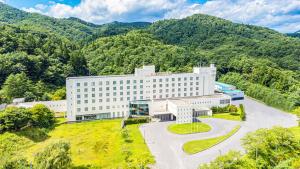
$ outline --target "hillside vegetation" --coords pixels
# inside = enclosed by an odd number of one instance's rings
[[[32,14],[0,4],[0,27],[1,31],[0,42],[0,83],[4,89],[5,83],[9,75],[24,73],[31,83],[39,83],[46,91],[51,93],[64,86],[65,78],[69,76],[92,75],[122,74],[133,73],[134,68],[148,64],[154,64],[157,71],[183,72],[191,71],[193,66],[215,63],[218,69],[217,75],[218,80],[236,85],[245,91],[247,95],[262,100],[268,104],[287,111],[291,111],[300,105],[300,39],[290,37],[270,29],[255,26],[233,23],[223,19],[206,15],[198,14],[182,19],[163,20],[151,24],[143,22],[135,23],[123,23],[115,22],[103,25],[96,25],[82,21],[76,18],[57,19],[37,14]],[[0,95],[2,102],[8,102],[15,95],[7,96],[2,88]],[[27,98],[48,99],[37,94],[37,89],[28,94]],[[11,78],[10,82],[14,81],[19,76]],[[13,85],[7,82],[6,86]]]

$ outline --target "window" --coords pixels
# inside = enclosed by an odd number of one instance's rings
[[[199,80],[199,77],[196,77],[196,80]]]
[[[95,88],[92,88],[92,91],[95,92]]]
[[[130,80],[127,80],[127,84],[130,84]]]
[[[140,94],[143,94],[143,91],[140,91]]]
[[[141,101],[143,98],[143,96],[140,96]]]
[[[159,87],[162,87],[162,84],[159,84]]]
[[[99,88],[99,91],[102,91],[102,88]]]
[[[156,88],[156,84],[153,84],[153,88]]]
[[[77,95],[77,98],[80,98],[80,95]]]
[[[164,80],[167,82],[170,80],[167,78]]]
[[[136,89],[136,86],[133,86],[134,89]]]
[[[109,90],[111,88],[107,87],[106,86],[106,90]]]
[[[127,97],[127,101],[130,101],[130,97]]]
[[[88,83],[86,82],[84,82],[84,86],[88,86]]]
[[[159,79],[159,82],[162,82],[162,79]]]
[[[114,91],[113,96],[116,96],[118,94],[115,92]]]
[[[80,92],[80,89],[77,89],[77,92]]]
[[[178,81],[181,81],[181,78],[178,78]]]
[[[110,99],[108,98],[106,98],[106,102],[110,102]]]
[[[140,80],[140,83],[143,83],[143,80]]]
[[[108,93],[106,93],[107,98],[110,94]]]
[[[121,97],[123,94],[123,92],[120,92]]]
[[[88,88],[86,88],[85,87],[84,92],[88,92]]]
[[[106,85],[109,85],[109,81],[106,81]]]
[[[77,100],[77,104],[81,104],[81,101],[79,100]]]
[[[136,83],[136,80],[134,80],[133,83]]]
[[[122,98],[121,96],[120,101],[123,101],[123,97]]]
[[[95,86],[95,82],[92,82],[92,86]]]
[[[153,82],[156,82],[156,79],[153,79]]]
[[[103,102],[103,100],[101,99],[99,99],[99,103]]]
[[[120,84],[123,84],[123,80],[120,80]]]
[[[110,106],[106,106],[106,109],[110,109]]]
[[[137,91],[135,91],[132,93],[137,94]]]
[[[130,86],[127,86],[127,89],[130,89]]]
[[[175,78],[172,78],[172,81],[175,81]]]
[[[141,90],[143,87],[143,85],[140,85]]]
[[[79,108],[77,108],[77,112],[80,112],[82,110]]]
[[[95,99],[92,99],[92,103],[95,103]]]
[[[102,106],[99,106],[99,110],[102,110],[103,109]]]
[[[95,97],[95,94],[92,94],[92,97]]]
[[[96,108],[94,107],[92,107],[93,112]]]
[[[117,88],[115,87],[113,87],[113,90],[117,90]]]
[[[118,83],[115,81],[113,81],[113,84],[116,85]]]
[[[184,81],[188,80],[186,79],[188,78],[184,77]]]
[[[190,80],[193,80],[193,77],[190,77]]]
[[[85,111],[88,111],[88,107],[85,107]]]
[[[80,85],[80,83],[77,83],[76,86],[79,87]]]
[[[102,97],[102,93],[99,93],[99,97]]]
[[[184,86],[187,86],[187,83],[184,83]]]
[[[87,98],[88,96],[88,94],[84,94],[84,97]]]
[[[166,84],[166,87],[169,87],[169,84]]]
[[[123,86],[120,86],[120,90],[123,90]]]
[[[113,102],[116,102],[118,100],[115,98],[113,98]]]
[[[102,81],[99,81],[99,85],[102,85]]]
[[[156,90],[153,90],[153,93],[156,93]]]
[[[84,100],[84,103],[88,103],[88,100]]]

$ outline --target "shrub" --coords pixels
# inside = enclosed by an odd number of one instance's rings
[[[246,121],[246,115],[245,110],[243,104],[240,104],[239,106],[241,114],[240,112],[240,115],[242,120],[245,121]]]
[[[33,107],[34,108],[29,109],[31,117],[31,120],[32,126],[43,128],[48,128],[53,126],[55,122],[55,120],[54,113],[48,108],[44,105],[40,104],[38,104]]]
[[[36,155],[34,159],[34,168],[37,169],[66,169],[70,168],[71,164],[70,148],[70,144],[67,142],[61,141],[48,145],[44,150],[43,150]]]
[[[141,117],[137,118],[129,118],[124,121],[124,125],[136,124],[143,123],[147,123],[151,120],[150,119],[149,117]]]

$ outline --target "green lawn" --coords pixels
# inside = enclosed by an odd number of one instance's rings
[[[242,121],[240,116],[239,114],[235,115],[228,113],[217,113],[219,114],[214,114],[211,116],[200,116],[200,118],[218,118],[227,120]]]
[[[188,142],[183,145],[183,149],[186,153],[190,154],[194,154],[205,150],[210,148],[217,144],[221,143],[222,142],[237,132],[240,128],[240,126],[238,125],[231,131],[225,135],[218,137],[206,139],[200,140],[196,140]]]
[[[204,123],[200,122],[196,122],[194,123],[178,124],[172,124],[168,126],[168,131],[169,131],[176,134],[187,134],[203,132],[207,132],[211,130],[211,127],[208,125]]]
[[[104,120],[102,121],[96,121],[59,125],[53,130],[48,133],[48,138],[39,142],[35,142],[28,138],[19,134],[13,133],[7,133],[0,135],[0,140],[6,139],[6,143],[11,141],[18,140],[18,143],[11,143],[11,145],[16,145],[15,152],[26,157],[29,161],[33,160],[34,155],[50,143],[57,140],[62,139],[69,141],[71,145],[71,155],[74,166],[82,166],[89,165],[101,168],[131,168],[129,167],[144,164],[149,164],[154,163],[154,159],[145,143],[137,125],[128,125],[127,128],[130,140],[125,141],[121,134],[121,120]],[[0,152],[3,147],[0,142]],[[128,162],[129,159],[132,162]]]
[[[300,140],[300,126],[296,127],[294,127],[290,128],[293,133],[295,134],[296,138]]]

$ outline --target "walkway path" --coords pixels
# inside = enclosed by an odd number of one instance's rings
[[[248,98],[242,101],[234,101],[233,104],[243,103],[247,114],[247,121],[245,122],[230,121],[221,119],[216,119],[212,118],[200,119],[204,122],[211,125],[212,129],[210,132],[186,135],[179,135],[173,134],[167,131],[167,126],[174,122],[159,122],[142,125],[140,128],[149,147],[156,160],[156,168],[163,169],[196,169],[200,164],[209,162],[221,154],[223,154],[231,150],[243,150],[241,144],[241,139],[247,132],[254,131],[260,128],[269,128],[276,125],[276,126],[291,127],[297,125],[297,117],[273,108]],[[220,136],[225,134],[232,130],[237,124],[241,124],[241,129],[227,140],[209,149],[193,155],[188,155],[182,151],[182,146],[185,142],[193,140],[210,138]]]

